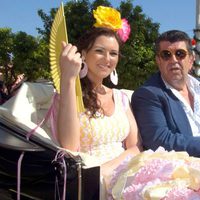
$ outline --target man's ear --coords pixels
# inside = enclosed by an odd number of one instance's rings
[[[160,70],[161,64],[162,66],[161,62],[161,59],[157,54],[155,58],[158,69]]]
[[[195,59],[195,53],[194,51],[190,57],[192,63],[194,63]]]
[[[159,67],[160,65],[160,61],[161,63],[160,58],[157,54],[155,58],[156,58],[156,63]]]
[[[190,71],[192,69],[195,59],[195,53],[193,52],[190,56]]]

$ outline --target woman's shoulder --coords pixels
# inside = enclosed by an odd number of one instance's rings
[[[131,99],[131,96],[133,92],[134,91],[122,89],[115,89],[114,87],[113,92],[115,100],[117,99],[119,102],[122,102],[122,104],[125,110],[127,110],[128,107]]]

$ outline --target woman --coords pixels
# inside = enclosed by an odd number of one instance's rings
[[[116,67],[119,60],[120,48],[123,42],[116,31],[112,26],[112,20],[109,25],[102,25],[98,26],[98,23],[80,39],[78,47],[71,44],[67,44],[63,42],[63,50],[60,57],[61,75],[60,86],[61,84],[60,95],[60,102],[59,104],[57,130],[59,143],[63,147],[73,151],[78,151],[85,152],[97,157],[103,169],[113,170],[123,160],[129,155],[135,155],[141,151],[141,145],[138,133],[137,125],[129,105],[128,99],[120,90],[108,88],[103,84],[103,80],[110,75],[116,77]],[[83,100],[86,111],[83,113],[77,113],[75,84],[76,78],[81,71],[82,63],[87,66],[85,77],[81,79],[81,83],[83,96]],[[113,11],[120,19],[115,18],[114,22],[118,21],[123,24],[118,11],[108,7],[99,6],[94,12],[94,16],[98,20],[98,15],[101,15],[102,9],[113,16]]]

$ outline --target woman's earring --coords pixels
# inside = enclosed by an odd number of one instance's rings
[[[110,75],[110,79],[113,84],[116,85],[118,84],[118,75],[116,71],[116,69],[114,69],[111,73]]]
[[[87,65],[83,60],[81,69],[79,73],[80,78],[83,78],[87,75],[88,69]]]

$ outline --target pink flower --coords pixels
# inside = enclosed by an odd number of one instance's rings
[[[129,25],[127,20],[124,18],[122,20],[122,28],[117,30],[117,32],[123,42],[127,42],[126,41],[129,37],[131,30],[130,25]]]

